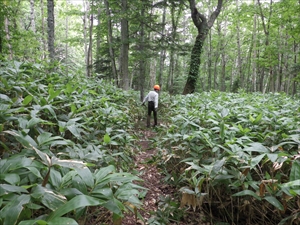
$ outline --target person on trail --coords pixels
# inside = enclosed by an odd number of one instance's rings
[[[158,93],[160,90],[160,86],[158,85],[154,85],[154,91],[150,91],[144,99],[142,103],[142,105],[145,105],[145,102],[148,101],[148,110],[147,123],[147,127],[150,127],[150,122],[151,114],[153,111],[154,119],[154,123],[153,127],[157,126],[157,117],[158,99]]]

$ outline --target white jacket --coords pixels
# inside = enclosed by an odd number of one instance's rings
[[[153,101],[156,109],[157,107],[158,109],[158,93],[155,91],[150,91],[144,99],[143,102],[144,104],[146,101],[150,102],[148,101]]]

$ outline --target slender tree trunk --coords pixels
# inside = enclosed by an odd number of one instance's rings
[[[115,55],[113,47],[113,41],[112,28],[111,15],[108,0],[104,0],[106,10],[108,31],[107,39],[109,46],[109,50],[111,62],[113,77],[115,80],[115,85],[118,86],[119,86],[117,70],[116,68]]]
[[[257,56],[256,43],[257,42],[256,37],[256,32],[257,28],[256,25],[257,19],[257,15],[255,14],[253,18],[253,29],[252,38],[253,52],[252,69],[252,84],[253,92],[256,92],[257,90],[257,83],[256,60]],[[255,4],[255,0],[253,0],[254,5]]]
[[[168,76],[167,89],[171,95],[173,92],[174,74],[175,63],[175,59],[176,57],[174,48],[171,48],[170,53],[170,57],[169,72]],[[175,17],[175,12],[176,6],[173,4],[172,3],[171,10],[172,28],[172,33],[171,38],[172,43],[175,43],[177,34],[177,29],[179,21],[180,16],[181,17],[182,10],[181,6],[176,14],[177,17]]]
[[[262,8],[260,1],[261,0],[257,0],[259,5],[260,13],[262,21],[263,29],[266,37],[265,42],[265,54],[267,54],[267,49],[269,45],[269,31],[270,23],[272,12],[272,6],[273,0],[270,0],[270,5],[269,18],[266,25],[265,20],[265,16],[263,15]],[[269,68],[269,73],[266,79],[266,81],[263,88],[263,93],[265,93],[269,84],[269,80],[272,79],[273,71],[272,67],[270,65]],[[270,64],[271,58],[270,60],[270,55],[264,57],[268,57]],[[264,71],[263,69],[263,73],[264,75]],[[261,81],[264,82],[264,80]]]
[[[88,49],[87,66],[87,76],[90,77],[92,76],[93,67],[92,54],[93,38],[93,16],[92,9],[94,1],[92,0],[91,2],[90,13],[90,19],[89,36],[89,44]]]
[[[69,25],[68,19],[68,15],[66,15],[65,24],[66,28],[65,32],[66,40],[68,40],[68,30],[69,28],[68,23]],[[65,63],[68,64],[68,41],[66,41],[65,46]],[[69,66],[67,66],[66,69],[66,73],[68,76],[68,70]],[[68,0],[66,0],[66,6],[68,6]]]
[[[55,57],[54,39],[55,38],[54,33],[55,35],[54,29],[55,31],[54,14],[54,0],[47,0],[47,9],[48,15],[47,19],[48,25],[48,48],[49,56],[51,61],[54,61]]]
[[[163,47],[160,52],[160,64],[158,76],[158,81],[161,88],[163,84],[162,83],[162,76],[164,68],[164,63],[166,56],[166,51]],[[162,17],[162,27],[161,34],[162,32],[162,36],[165,40],[165,31],[166,15],[166,0],[164,0],[163,14]]]
[[[122,13],[123,17],[121,19],[121,59],[120,66],[121,82],[121,86],[123,89],[124,90],[129,90],[129,79],[128,68],[128,64],[129,56],[128,58],[129,46],[129,40],[128,27],[127,12],[128,8],[127,4],[127,0],[122,0],[121,3]]]
[[[145,76],[145,69],[146,65],[144,53],[145,47],[145,40],[144,21],[141,21],[140,28],[140,38],[139,51],[141,56],[139,62],[139,69],[140,77],[139,75],[140,87],[140,99],[142,102],[144,98],[144,94]],[[144,7],[142,7],[141,12],[141,17],[144,18],[145,11]]]
[[[294,70],[293,75],[292,91],[292,95],[294,96],[297,92],[297,82],[296,80],[297,76],[297,72],[295,71]],[[297,63],[297,44],[295,40],[294,39],[294,44],[293,48],[294,54],[294,65],[298,64]]]
[[[30,0],[30,4],[31,12],[30,14],[31,26],[33,33],[36,33],[35,18],[35,13],[34,0]]]
[[[196,27],[198,31],[198,35],[197,35],[195,43],[192,50],[191,57],[190,68],[186,84],[185,85],[183,92],[183,94],[186,94],[193,93],[195,90],[198,77],[200,64],[200,58],[202,51],[203,44],[207,36],[207,34],[209,30],[213,25],[215,20],[219,14],[222,7],[223,0],[218,0],[217,8],[215,10],[210,16],[209,20],[202,14],[197,10],[195,0],[189,0],[190,7],[192,19],[193,19],[193,22]]]
[[[89,8],[89,4],[88,0],[83,0],[83,8],[84,12],[83,19],[83,35],[84,49],[84,53],[85,59],[86,71],[85,71],[87,78],[88,76],[88,60],[89,62],[88,55],[88,43],[87,39],[88,27],[88,18]]]
[[[44,12],[44,0],[42,0],[40,1],[41,9],[41,24],[42,40],[42,59],[45,59],[45,54],[47,50],[46,51],[47,47],[46,49],[45,31]]]
[[[208,36],[209,34],[208,39],[209,40],[207,53],[208,55],[207,60],[207,64],[208,78],[207,91],[210,91],[212,88],[212,50],[213,52],[212,45],[212,36],[211,31],[210,29]]]
[[[239,10],[240,12],[239,5],[239,0],[236,0],[237,14],[238,12],[236,24],[237,36],[237,52],[238,50],[237,59],[237,76],[239,81],[240,79],[240,84],[238,85],[242,88],[244,88],[244,76],[242,72],[242,65],[241,52],[241,48],[240,31],[240,27]]]
[[[7,17],[5,17],[5,27],[6,37],[8,45],[9,53],[9,59],[12,60],[13,58],[13,52],[12,47],[10,43],[10,36],[9,25],[9,21]]]
[[[95,72],[98,73],[100,72],[101,66],[100,62],[101,58],[100,50],[101,38],[101,24],[102,26],[101,21],[101,7],[98,7],[97,20],[97,34],[96,38],[97,36],[96,45],[96,57]]]

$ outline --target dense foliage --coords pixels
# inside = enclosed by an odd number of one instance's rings
[[[234,94],[218,92],[211,92],[184,96],[163,100],[168,108],[169,122],[161,131],[161,135],[155,141],[160,150],[161,167],[166,175],[165,180],[181,191],[181,208],[190,207],[201,216],[201,211],[205,211],[208,220],[213,224],[220,222],[227,224],[299,224],[300,213],[298,209],[300,198],[300,160],[299,100],[291,98],[283,94],[272,94],[264,95],[256,93],[250,95],[242,92]]]
[[[131,114],[136,96],[123,92],[111,85],[100,80],[89,80],[83,77],[66,76],[60,72],[49,72],[42,65],[14,62],[10,64],[2,64],[0,74],[0,142],[1,146],[0,177],[0,224],[7,225],[54,224],[77,224],[77,220],[87,220],[87,206],[101,206],[112,213],[115,221],[122,217],[124,210],[136,210],[141,204],[139,198],[140,190],[144,188],[132,182],[141,180],[130,172],[135,136],[129,133],[133,126]]]
[[[2,64],[0,72],[0,142],[1,146],[0,175],[0,224],[10,225],[15,224],[25,225],[44,224],[69,224],[88,223],[93,216],[111,215],[115,224],[119,224],[125,211],[132,211],[137,217],[143,206],[141,200],[148,191],[140,184],[141,180],[134,169],[133,161],[137,148],[136,143],[138,136],[135,129],[144,114],[144,110],[140,105],[137,92],[131,91],[124,92],[109,83],[97,78],[89,79],[79,76],[65,75],[63,69],[54,71],[39,64],[14,62]],[[213,224],[299,224],[300,169],[299,134],[299,100],[283,94],[275,94],[206,92],[183,96],[171,96],[161,92],[159,114],[160,126],[156,128],[157,134],[152,140],[158,151],[149,162],[155,163],[165,175],[164,181],[179,191],[178,196],[163,196],[157,210],[149,220],[149,224],[167,224],[171,221],[185,220],[189,212]],[[89,211],[96,205],[98,211]]]

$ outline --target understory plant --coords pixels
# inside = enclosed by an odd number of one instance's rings
[[[121,91],[110,84],[96,78],[90,79],[76,75],[67,75],[62,72],[49,72],[41,65],[17,62],[10,62],[1,64],[0,77],[0,219],[0,224],[7,225],[62,224],[77,224],[86,220],[88,207],[100,207],[106,209],[106,214],[111,217],[114,224],[119,224],[126,210],[133,211],[137,218],[141,203],[139,196],[141,190],[145,191],[140,184],[141,180],[130,172],[132,168],[132,156],[134,149],[135,136],[130,131],[132,127],[132,118],[130,117],[131,105],[125,103],[130,99],[134,100],[130,93]]]
[[[160,148],[161,168],[166,175],[166,181],[175,186],[181,193],[179,199],[182,207],[189,207],[200,215],[204,210],[210,217],[210,221],[213,225],[219,222],[233,224],[299,224],[300,178],[300,157],[299,146],[300,142],[299,127],[299,101],[283,94],[258,94],[209,92],[178,97],[176,100],[168,102],[170,111],[168,114],[170,119],[160,137],[155,140]]]

